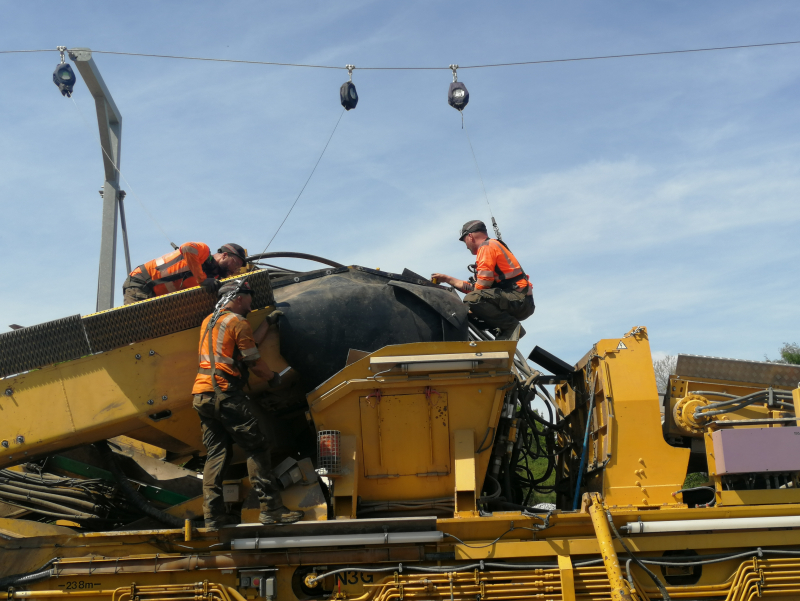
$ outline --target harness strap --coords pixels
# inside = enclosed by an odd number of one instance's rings
[[[215,419],[218,419],[220,415],[220,405],[222,398],[222,391],[216,380],[216,364],[213,351],[213,338],[210,334],[212,329],[211,326],[213,320],[210,319],[203,336],[203,341],[207,336],[208,340],[208,348],[211,367],[209,375],[211,375],[212,384],[214,391],[214,415]],[[201,369],[198,364],[198,370],[201,374],[202,367]]]
[[[516,287],[516,283],[523,279],[527,280],[527,276],[524,272],[509,279],[502,280],[499,282],[495,282],[493,286],[505,290],[512,290]]]

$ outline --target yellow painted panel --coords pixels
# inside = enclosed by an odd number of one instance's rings
[[[797,388],[792,391],[793,402],[795,410],[795,415],[800,418],[800,388]],[[797,426],[800,426],[800,419],[798,419],[796,423]]]
[[[361,397],[359,399],[363,447],[373,451],[364,455],[365,476],[390,475],[446,474],[450,472],[449,428],[447,393],[433,393],[429,395],[419,394]]]
[[[456,491],[475,491],[476,486],[475,469],[475,457],[474,452],[475,446],[473,430],[457,430],[454,435],[455,459],[455,473],[456,477],[455,488]]]
[[[572,562],[569,556],[558,555],[558,563],[560,572],[562,601],[576,601],[573,567]]]
[[[611,454],[603,474],[603,495],[608,505],[659,505],[676,503],[671,493],[680,489],[685,479],[690,450],[670,446],[663,438],[655,379],[647,334],[644,329],[637,334],[618,339],[600,341],[597,347],[603,349],[620,349],[601,360],[599,372],[604,380],[606,413],[612,421],[609,425],[610,439],[602,445]]]

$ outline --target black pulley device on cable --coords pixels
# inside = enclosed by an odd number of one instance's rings
[[[469,93],[465,85],[461,82],[457,82],[457,73],[458,65],[452,64],[449,66],[453,72],[453,82],[450,84],[448,94],[448,104],[461,112],[466,107],[469,101]]]
[[[58,87],[63,96],[70,97],[73,91],[73,88],[76,82],[76,77],[70,65],[65,60],[66,47],[57,47],[61,54],[61,62],[55,69],[53,75],[53,81]]]
[[[343,107],[348,111],[357,107],[358,97],[355,85],[352,82],[352,72],[355,67],[354,65],[345,65],[349,73],[350,77],[349,81],[343,83],[340,89],[340,100]]]

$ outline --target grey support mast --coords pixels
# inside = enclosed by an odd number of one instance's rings
[[[121,133],[122,117],[92,57],[90,49],[77,48],[69,50],[69,55],[80,73],[95,101],[104,164],[105,180],[101,193],[103,200],[101,245],[96,310],[100,311],[114,308],[116,251],[117,243],[117,224],[118,216],[121,224],[126,265],[129,273],[131,268],[123,201],[125,194],[120,188]]]

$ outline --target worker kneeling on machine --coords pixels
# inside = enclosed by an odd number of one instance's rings
[[[509,339],[520,322],[533,314],[535,309],[531,283],[516,258],[503,241],[488,237],[486,225],[482,221],[475,220],[465,223],[459,233],[459,240],[465,242],[467,248],[476,258],[476,264],[470,268],[475,271],[475,278],[465,281],[443,274],[432,274],[435,283],[447,283],[466,294],[464,301],[473,317],[479,321],[478,325],[483,329],[499,329],[496,339],[505,340]],[[525,334],[524,329],[520,328],[520,338]]]
[[[201,285],[211,292],[216,293],[222,284],[217,280],[235,274],[245,263],[246,256],[243,247],[234,243],[224,244],[215,255],[211,255],[209,246],[201,242],[186,242],[174,251],[141,265],[132,271],[123,285],[124,305]]]
[[[249,323],[245,318],[250,311],[254,292],[247,283],[237,280],[223,286],[219,291],[221,305],[202,323],[199,350],[199,368],[192,392],[194,396],[193,406],[200,416],[203,442],[208,452],[203,475],[203,505],[206,528],[215,530],[224,525],[239,522],[235,517],[226,514],[222,486],[224,473],[231,460],[233,442],[248,452],[247,467],[250,481],[260,503],[260,520],[262,524],[293,523],[303,518],[303,512],[290,510],[284,506],[275,478],[271,472],[270,443],[261,431],[257,420],[249,407],[251,400],[242,392],[250,371],[255,375],[270,382],[277,376],[261,357],[257,347],[264,339],[270,326],[276,323],[282,312],[275,311],[253,332]]]

